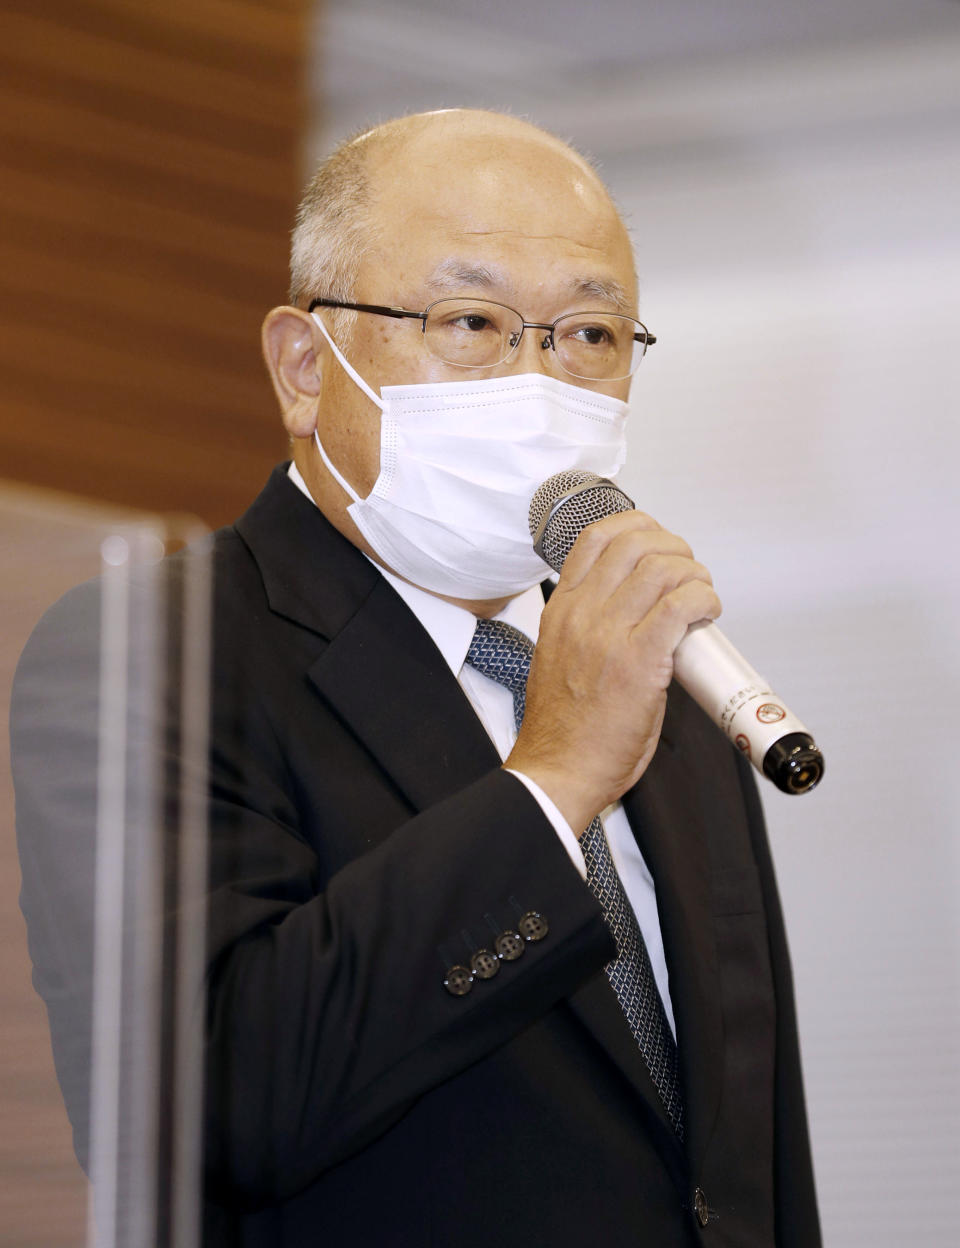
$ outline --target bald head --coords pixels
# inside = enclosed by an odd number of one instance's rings
[[[371,173],[395,174],[408,164],[432,163],[436,158],[462,155],[466,161],[495,161],[525,152],[549,152],[559,161],[577,170],[580,177],[592,181],[602,193],[607,193],[589,163],[567,143],[536,125],[509,115],[481,109],[446,109],[398,118],[366,131],[344,145],[366,156]]]
[[[460,218],[466,234],[474,224],[478,232],[491,224],[490,206],[499,201],[499,220],[507,225],[511,211],[517,215],[516,228],[529,231],[529,212],[539,210],[548,233],[551,213],[575,219],[580,232],[614,248],[620,258],[630,249],[626,233],[605,187],[587,161],[560,139],[525,121],[498,113],[465,108],[411,115],[384,123],[345,142],[318,168],[302,199],[293,238],[291,270],[291,302],[301,307],[318,295],[344,300],[353,299],[362,267],[374,262],[381,246],[432,220]],[[632,300],[632,291],[623,291],[625,301]]]

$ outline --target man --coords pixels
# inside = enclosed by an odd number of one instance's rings
[[[382,125],[336,152],[307,189],[294,238],[292,303],[265,318],[263,347],[294,454],[236,526],[216,536],[215,558],[206,1109],[206,1244],[486,1246],[492,1243],[804,1246],[819,1244],[787,957],[769,853],[749,769],[671,680],[673,651],[689,625],[721,611],[708,574],[683,542],[639,511],[608,518],[581,534],[545,607],[523,517],[538,482],[567,466],[614,473],[623,456],[624,399],[649,335],[638,321],[631,245],[605,189],[583,159],[540,129],[498,114],[457,110]],[[48,622],[24,664],[19,714],[29,714],[29,677],[50,650]],[[37,770],[25,748],[19,762],[23,812],[32,812]],[[56,980],[55,956],[36,955],[40,987]]]

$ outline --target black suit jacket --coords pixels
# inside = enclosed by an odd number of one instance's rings
[[[686,1143],[675,1138],[601,968],[614,951],[599,910],[537,804],[501,762],[455,679],[420,624],[375,568],[336,533],[279,469],[239,524],[216,535],[210,805],[211,827],[205,1125],[206,1245],[283,1248],[329,1244],[478,1247],[510,1241],[559,1246],[587,1243],[809,1248],[819,1243],[788,959],[767,840],[749,768],[681,690],[672,687],[660,746],[646,775],[623,802],[656,886],[677,1029],[686,1113]],[[96,596],[83,587],[46,617],[24,655],[15,696],[15,761],[27,915],[38,987],[48,1000],[57,1061],[82,1153],[85,1128],[84,1043],[74,1007],[86,997],[81,879],[58,876],[58,849],[90,816],[90,681],[60,682],[56,720],[44,713],[44,672],[78,669],[96,631]],[[444,990],[445,971],[515,925],[527,909],[544,914],[550,932],[463,997]]]

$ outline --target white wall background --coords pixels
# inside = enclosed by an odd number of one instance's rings
[[[960,952],[956,709],[960,701],[957,463],[960,458],[960,6],[953,0],[815,0],[794,9],[747,0],[657,5],[651,0],[468,5],[328,0],[317,65],[327,125],[312,136],[312,154],[363,122],[421,108],[467,103],[511,109],[558,130],[598,156],[634,231],[642,284],[642,314],[658,337],[635,383],[631,460],[624,479],[639,504],[691,540],[728,602],[725,629],[815,731],[828,762],[823,785],[804,799],[763,791],[792,943],[816,1166],[826,1244],[833,1248],[957,1242],[955,1203],[960,1173]]]

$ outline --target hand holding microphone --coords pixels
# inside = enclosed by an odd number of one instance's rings
[[[705,611],[701,620],[692,621],[673,652],[673,672],[679,682],[754,765],[784,792],[798,794],[811,790],[823,775],[823,758],[808,731],[710,620],[715,613]],[[580,534],[601,519],[623,513],[634,514],[632,501],[612,482],[580,469],[552,476],[537,489],[530,507],[530,527],[536,551],[556,571],[562,570]],[[657,608],[674,607],[669,590]]]
[[[609,804],[619,799],[642,775],[657,748],[673,669],[673,654],[691,624],[718,616],[722,608],[706,569],[694,560],[687,544],[642,513],[630,510],[590,525],[568,556],[560,581],[544,611],[527,685],[526,712],[507,766],[527,775],[546,791],[578,834]]]

